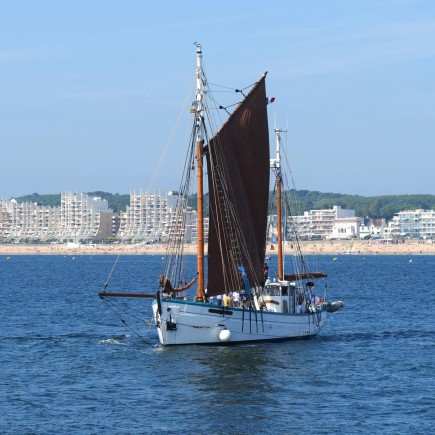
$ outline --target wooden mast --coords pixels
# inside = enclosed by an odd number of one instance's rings
[[[276,179],[277,204],[277,224],[278,246],[278,279],[281,280],[283,279],[283,252],[282,229],[282,218],[281,195],[281,173]]]
[[[282,177],[280,159],[280,143],[281,139],[280,134],[281,130],[275,128],[276,144],[276,159],[272,161],[272,167],[274,171],[276,178],[276,189],[277,211],[277,221],[278,263],[278,279],[282,281],[284,276],[283,267],[283,248],[282,225],[282,212],[281,195]]]
[[[204,219],[203,202],[203,156],[204,152],[203,123],[204,116],[203,113],[204,80],[202,65],[202,54],[201,45],[197,43],[197,58],[196,77],[197,89],[196,100],[197,104],[196,111],[196,128],[197,148],[196,152],[197,168],[197,263],[198,279],[196,301],[204,301],[205,297],[204,288],[204,228],[203,223]]]

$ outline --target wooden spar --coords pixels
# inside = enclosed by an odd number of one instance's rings
[[[156,298],[156,294],[135,293],[114,292],[100,292],[99,295],[101,298],[106,297],[121,297],[140,298]]]
[[[276,178],[276,191],[277,213],[277,233],[278,241],[277,239],[278,247],[278,279],[281,280],[283,279],[283,248],[282,225],[282,214],[281,191],[282,177],[281,168],[280,149],[281,141],[280,132],[283,130],[275,129],[276,143],[276,158],[273,162],[272,169],[273,167]]]
[[[288,281],[296,281],[306,279],[326,278],[328,274],[321,272],[309,272],[305,273],[293,274],[284,275],[284,279]]]
[[[197,293],[196,297],[198,301],[204,301],[204,234],[203,219],[204,215],[203,210],[203,142],[201,139],[197,144],[197,181],[198,185],[197,196],[197,238],[198,236],[197,245],[197,258],[198,278]]]
[[[281,196],[281,174],[277,174],[276,184],[277,206],[277,221],[278,243],[278,279],[281,280],[283,279],[283,257],[282,234],[282,219]]]
[[[204,77],[202,63],[202,50],[201,45],[197,43],[197,57],[196,78],[197,88],[196,101],[197,105],[196,110],[196,126],[197,148],[196,152],[197,168],[197,265],[198,279],[196,300],[201,301],[205,300],[204,285],[204,230],[203,221],[204,217],[203,206],[203,166],[204,144],[203,134],[204,130],[203,119],[204,114],[203,99],[205,94],[204,87]]]

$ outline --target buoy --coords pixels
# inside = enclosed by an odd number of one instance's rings
[[[337,259],[337,257],[335,257],[334,256],[333,261],[336,261]]]
[[[412,260],[411,258],[409,261],[410,263],[414,261]]]
[[[219,335],[219,339],[223,342],[229,342],[231,339],[231,331],[225,328],[224,329],[220,331]]]

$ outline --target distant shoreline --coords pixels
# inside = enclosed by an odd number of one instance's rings
[[[435,255],[435,244],[430,241],[415,241],[407,240],[402,243],[387,243],[374,240],[358,240],[352,241],[318,241],[300,242],[303,254],[328,255],[346,255],[350,254],[359,255]],[[152,245],[125,245],[121,244],[113,245],[83,245],[49,244],[0,244],[0,256],[23,255],[166,255],[165,245],[156,244]],[[190,254],[196,253],[196,244],[190,244],[185,246],[185,253]],[[268,245],[267,250],[267,255],[274,255],[277,251],[276,245]],[[283,251],[291,253],[290,241]]]

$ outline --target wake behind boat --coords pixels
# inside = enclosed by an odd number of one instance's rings
[[[295,251],[293,255],[294,273],[284,275],[283,258],[283,205],[290,206],[282,197],[281,130],[275,130],[276,158],[270,159],[265,74],[247,91],[237,90],[244,98],[220,127],[215,126],[215,108],[228,109],[221,106],[216,107],[203,68],[201,44],[196,44],[197,63],[196,70],[196,99],[191,110],[194,116],[193,132],[179,193],[175,223],[168,239],[166,261],[156,292],[148,294],[131,294],[101,292],[100,297],[154,297],[152,304],[154,322],[162,345],[215,344],[286,340],[317,335],[325,323],[328,313],[340,309],[344,304],[326,302],[326,291],[322,299],[314,293],[314,279],[327,277],[323,272],[310,272],[301,251],[296,232],[292,240]],[[196,175],[197,192],[197,276],[186,277],[185,256],[186,212],[190,206],[192,181]],[[273,170],[277,211],[276,220],[278,269],[275,278],[271,281],[265,257],[268,227],[270,174]],[[207,173],[209,203],[208,255],[205,259],[204,200],[205,185],[203,173]],[[187,291],[196,285],[196,296],[188,298]]]

